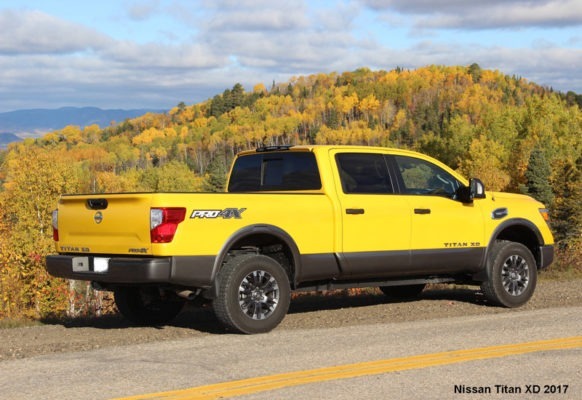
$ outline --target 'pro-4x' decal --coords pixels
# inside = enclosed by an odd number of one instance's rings
[[[193,210],[190,217],[192,219],[200,218],[201,219],[207,218],[212,219],[220,218],[227,219],[242,219],[242,214],[247,208],[227,208],[223,210]]]

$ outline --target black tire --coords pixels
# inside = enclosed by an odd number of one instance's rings
[[[487,280],[481,284],[481,288],[487,300],[495,305],[513,308],[524,305],[533,295],[537,281],[537,266],[534,258],[529,249],[520,243],[505,241],[497,241],[493,245],[489,252],[487,262]]]
[[[114,290],[114,296],[116,305],[121,314],[127,319],[132,322],[139,325],[162,325],[168,323],[176,317],[184,307],[186,301],[172,294],[168,294],[168,296],[163,296],[159,289],[154,287],[119,287]]]
[[[243,254],[230,259],[219,272],[217,277],[218,295],[213,301],[213,306],[216,316],[225,327],[240,333],[251,334],[268,332],[275,328],[283,319],[287,313],[290,302],[290,288],[289,279],[286,272],[277,261],[266,256],[254,254]]]
[[[426,285],[424,284],[415,284],[417,285],[393,286],[380,286],[379,289],[388,297],[394,299],[410,299],[418,297],[424,289]]]

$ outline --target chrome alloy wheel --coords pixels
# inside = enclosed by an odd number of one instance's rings
[[[501,269],[501,275],[503,287],[507,293],[513,296],[519,296],[525,291],[528,286],[530,279],[530,267],[525,259],[518,255],[512,255],[506,259]]]
[[[278,304],[280,296],[280,290],[279,285],[274,277],[266,271],[261,270],[257,270],[248,274],[242,281],[239,287],[239,304],[241,309],[245,315],[254,320],[262,320],[268,318],[276,308]]]

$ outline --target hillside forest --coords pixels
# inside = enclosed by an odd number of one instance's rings
[[[181,103],[166,113],[151,113],[102,128],[96,125],[84,127],[70,126],[49,133],[40,138],[11,144],[0,157],[0,318],[40,318],[99,314],[102,299],[86,286],[49,277],[44,268],[44,257],[53,251],[51,214],[61,193],[89,193],[155,191],[223,191],[229,165],[237,152],[266,145],[303,144],[351,144],[408,148],[432,155],[467,177],[479,177],[489,190],[502,190],[528,194],[544,202],[551,210],[553,231],[559,246],[558,267],[580,268],[582,212],[582,96],[572,92],[560,93],[520,78],[473,66],[429,66],[413,70],[374,71],[364,68],[349,72],[298,76],[285,83],[258,84],[248,92],[239,83],[206,101],[190,105]]]

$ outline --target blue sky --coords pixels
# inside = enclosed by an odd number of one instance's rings
[[[257,83],[285,82],[293,76],[353,70],[360,67],[388,70],[398,67],[415,68],[430,64],[449,65],[469,65],[476,62],[482,67],[521,77],[556,90],[582,92],[582,0],[344,0],[340,1],[224,0],[101,0],[97,2],[30,0],[3,0],[0,4],[0,112],[29,108],[56,108],[64,106],[95,106],[103,108],[151,108],[168,109],[182,102],[193,104],[211,97],[240,82],[249,90]]]

